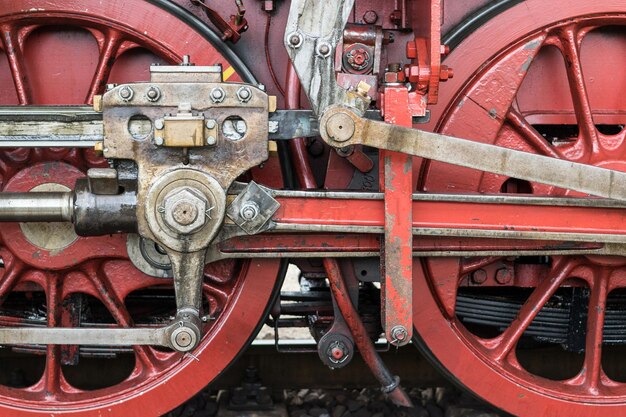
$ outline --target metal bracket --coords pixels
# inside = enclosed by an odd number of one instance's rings
[[[248,185],[235,199],[228,207],[226,211],[227,216],[249,235],[257,234],[265,230],[269,227],[269,221],[279,208],[280,204],[266,191],[252,180]]]

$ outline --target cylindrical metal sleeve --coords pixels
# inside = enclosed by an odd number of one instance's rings
[[[67,222],[72,220],[73,212],[73,193],[69,192],[32,192],[18,193],[2,192],[0,195],[0,222]]]
[[[137,204],[137,197],[135,189],[130,187],[126,188],[119,195],[98,195],[88,192],[87,180],[81,179],[76,182],[75,197],[75,206],[73,220],[76,233],[80,236],[97,236],[118,233],[137,232],[136,212]]]

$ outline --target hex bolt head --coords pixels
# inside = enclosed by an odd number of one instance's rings
[[[154,143],[158,146],[162,146],[164,142],[164,141],[163,137],[159,136],[156,136],[154,140]]]
[[[216,145],[217,141],[216,137],[211,135],[209,136],[208,136],[206,140],[207,144],[207,145],[212,146]]]
[[[378,14],[373,10],[369,10],[364,13],[363,18],[363,22],[367,24],[374,24],[377,22],[378,18]]]
[[[161,96],[161,93],[159,88],[155,86],[150,86],[147,91],[146,94],[147,99],[151,102],[155,102],[159,100]]]
[[[163,200],[163,206],[162,217],[165,224],[176,233],[185,234],[191,234],[201,229],[207,221],[207,216],[204,214],[208,207],[208,202],[205,196],[199,191],[190,187],[180,187],[169,192]]]
[[[156,130],[162,130],[164,127],[164,119],[160,118],[154,121],[154,126]]]
[[[237,92],[237,96],[239,100],[243,103],[244,103],[248,102],[251,98],[252,97],[252,93],[250,89],[249,88],[244,86],[244,87],[239,88]]]
[[[260,210],[258,204],[253,201],[248,201],[241,206],[240,213],[241,216],[244,220],[249,221],[253,220],[260,214]]]
[[[216,126],[216,121],[213,119],[210,119],[206,120],[205,124],[208,129],[214,129]]]
[[[211,100],[215,103],[219,103],[223,102],[225,98],[225,94],[224,90],[220,87],[217,87],[212,89],[211,94],[210,92]]]
[[[118,92],[119,98],[126,102],[132,100],[134,93],[133,89],[129,86],[123,86]]]

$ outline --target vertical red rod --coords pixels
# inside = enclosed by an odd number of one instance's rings
[[[380,166],[384,168],[384,176],[381,180],[381,187],[384,191],[385,217],[385,238],[381,253],[381,288],[382,322],[388,342],[399,347],[408,344],[411,340],[413,328],[412,319],[412,267],[413,263],[412,252],[412,192],[413,188],[412,173],[412,157],[402,153],[380,150]],[[407,110],[409,101],[408,90],[405,86],[393,86],[384,88],[384,116],[387,123],[408,127],[412,127],[412,116]]]
[[[335,300],[339,309],[352,333],[355,342],[365,362],[381,384],[383,389],[395,404],[406,407],[412,407],[412,403],[409,397],[399,384],[399,379],[393,376],[382,361],[361,319],[350,298],[348,290],[336,259],[326,257],[323,261]],[[304,139],[300,138],[291,141],[291,148],[298,177],[302,188],[309,189],[317,188],[312,170],[307,157]],[[287,73],[287,82],[285,99],[288,109],[299,109],[300,83],[292,66],[289,65]]]

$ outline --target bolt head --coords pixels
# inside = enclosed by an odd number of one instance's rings
[[[215,136],[208,136],[206,140],[208,146],[214,146],[217,142],[217,140]]]
[[[348,348],[342,341],[338,341],[338,340],[331,343],[326,352],[329,360],[333,363],[338,364],[343,362],[347,359],[348,353]]]
[[[252,98],[252,94],[251,90],[247,87],[243,86],[245,87],[238,88],[240,89],[237,92],[237,96],[240,101],[246,103],[244,102],[248,102]]]
[[[150,86],[147,91],[146,94],[147,99],[151,102],[155,102],[159,100],[161,96],[161,93],[158,87],[154,86]]]
[[[162,146],[164,142],[164,141],[163,137],[159,136],[156,136],[154,140],[154,141],[157,146]]]
[[[395,326],[391,331],[391,335],[394,340],[399,343],[406,341],[407,337],[408,337],[408,333],[407,329],[403,326]]]
[[[259,215],[260,211],[258,204],[252,201],[250,201],[243,204],[240,210],[240,214],[243,219],[247,221],[250,221],[254,219]]]
[[[154,126],[156,130],[162,130],[164,127],[164,119],[160,118],[154,121]]]
[[[303,38],[301,34],[297,33],[293,33],[288,36],[288,38],[289,46],[295,49],[300,47],[301,46],[303,42]]]
[[[201,229],[205,224],[207,220],[205,213],[208,206],[208,202],[205,196],[200,192],[190,187],[182,187],[171,191],[165,198],[163,204],[164,210],[162,214],[165,224],[174,231],[181,234],[191,234]]]
[[[133,98],[134,92],[130,86],[123,86],[118,92],[119,97],[124,101],[126,102],[130,101]]]
[[[184,226],[191,224],[195,221],[198,216],[198,208],[190,201],[185,200],[181,200],[174,204],[172,208],[172,216],[177,223]]]
[[[367,10],[363,16],[363,22],[367,24],[374,24],[378,20],[378,16],[375,10]]]
[[[224,90],[220,87],[217,87],[212,89],[211,94],[211,98],[214,103],[219,103],[223,102],[225,98],[225,94]]]
[[[180,352],[186,352],[192,350],[195,346],[198,339],[196,333],[191,329],[187,327],[178,327],[171,333],[170,338],[170,343],[174,349]]]
[[[212,119],[208,119],[205,124],[208,129],[214,129],[216,126],[216,121]]]
[[[325,42],[323,42],[318,44],[317,49],[317,54],[322,57],[327,57],[330,55],[331,49],[330,45]]]

